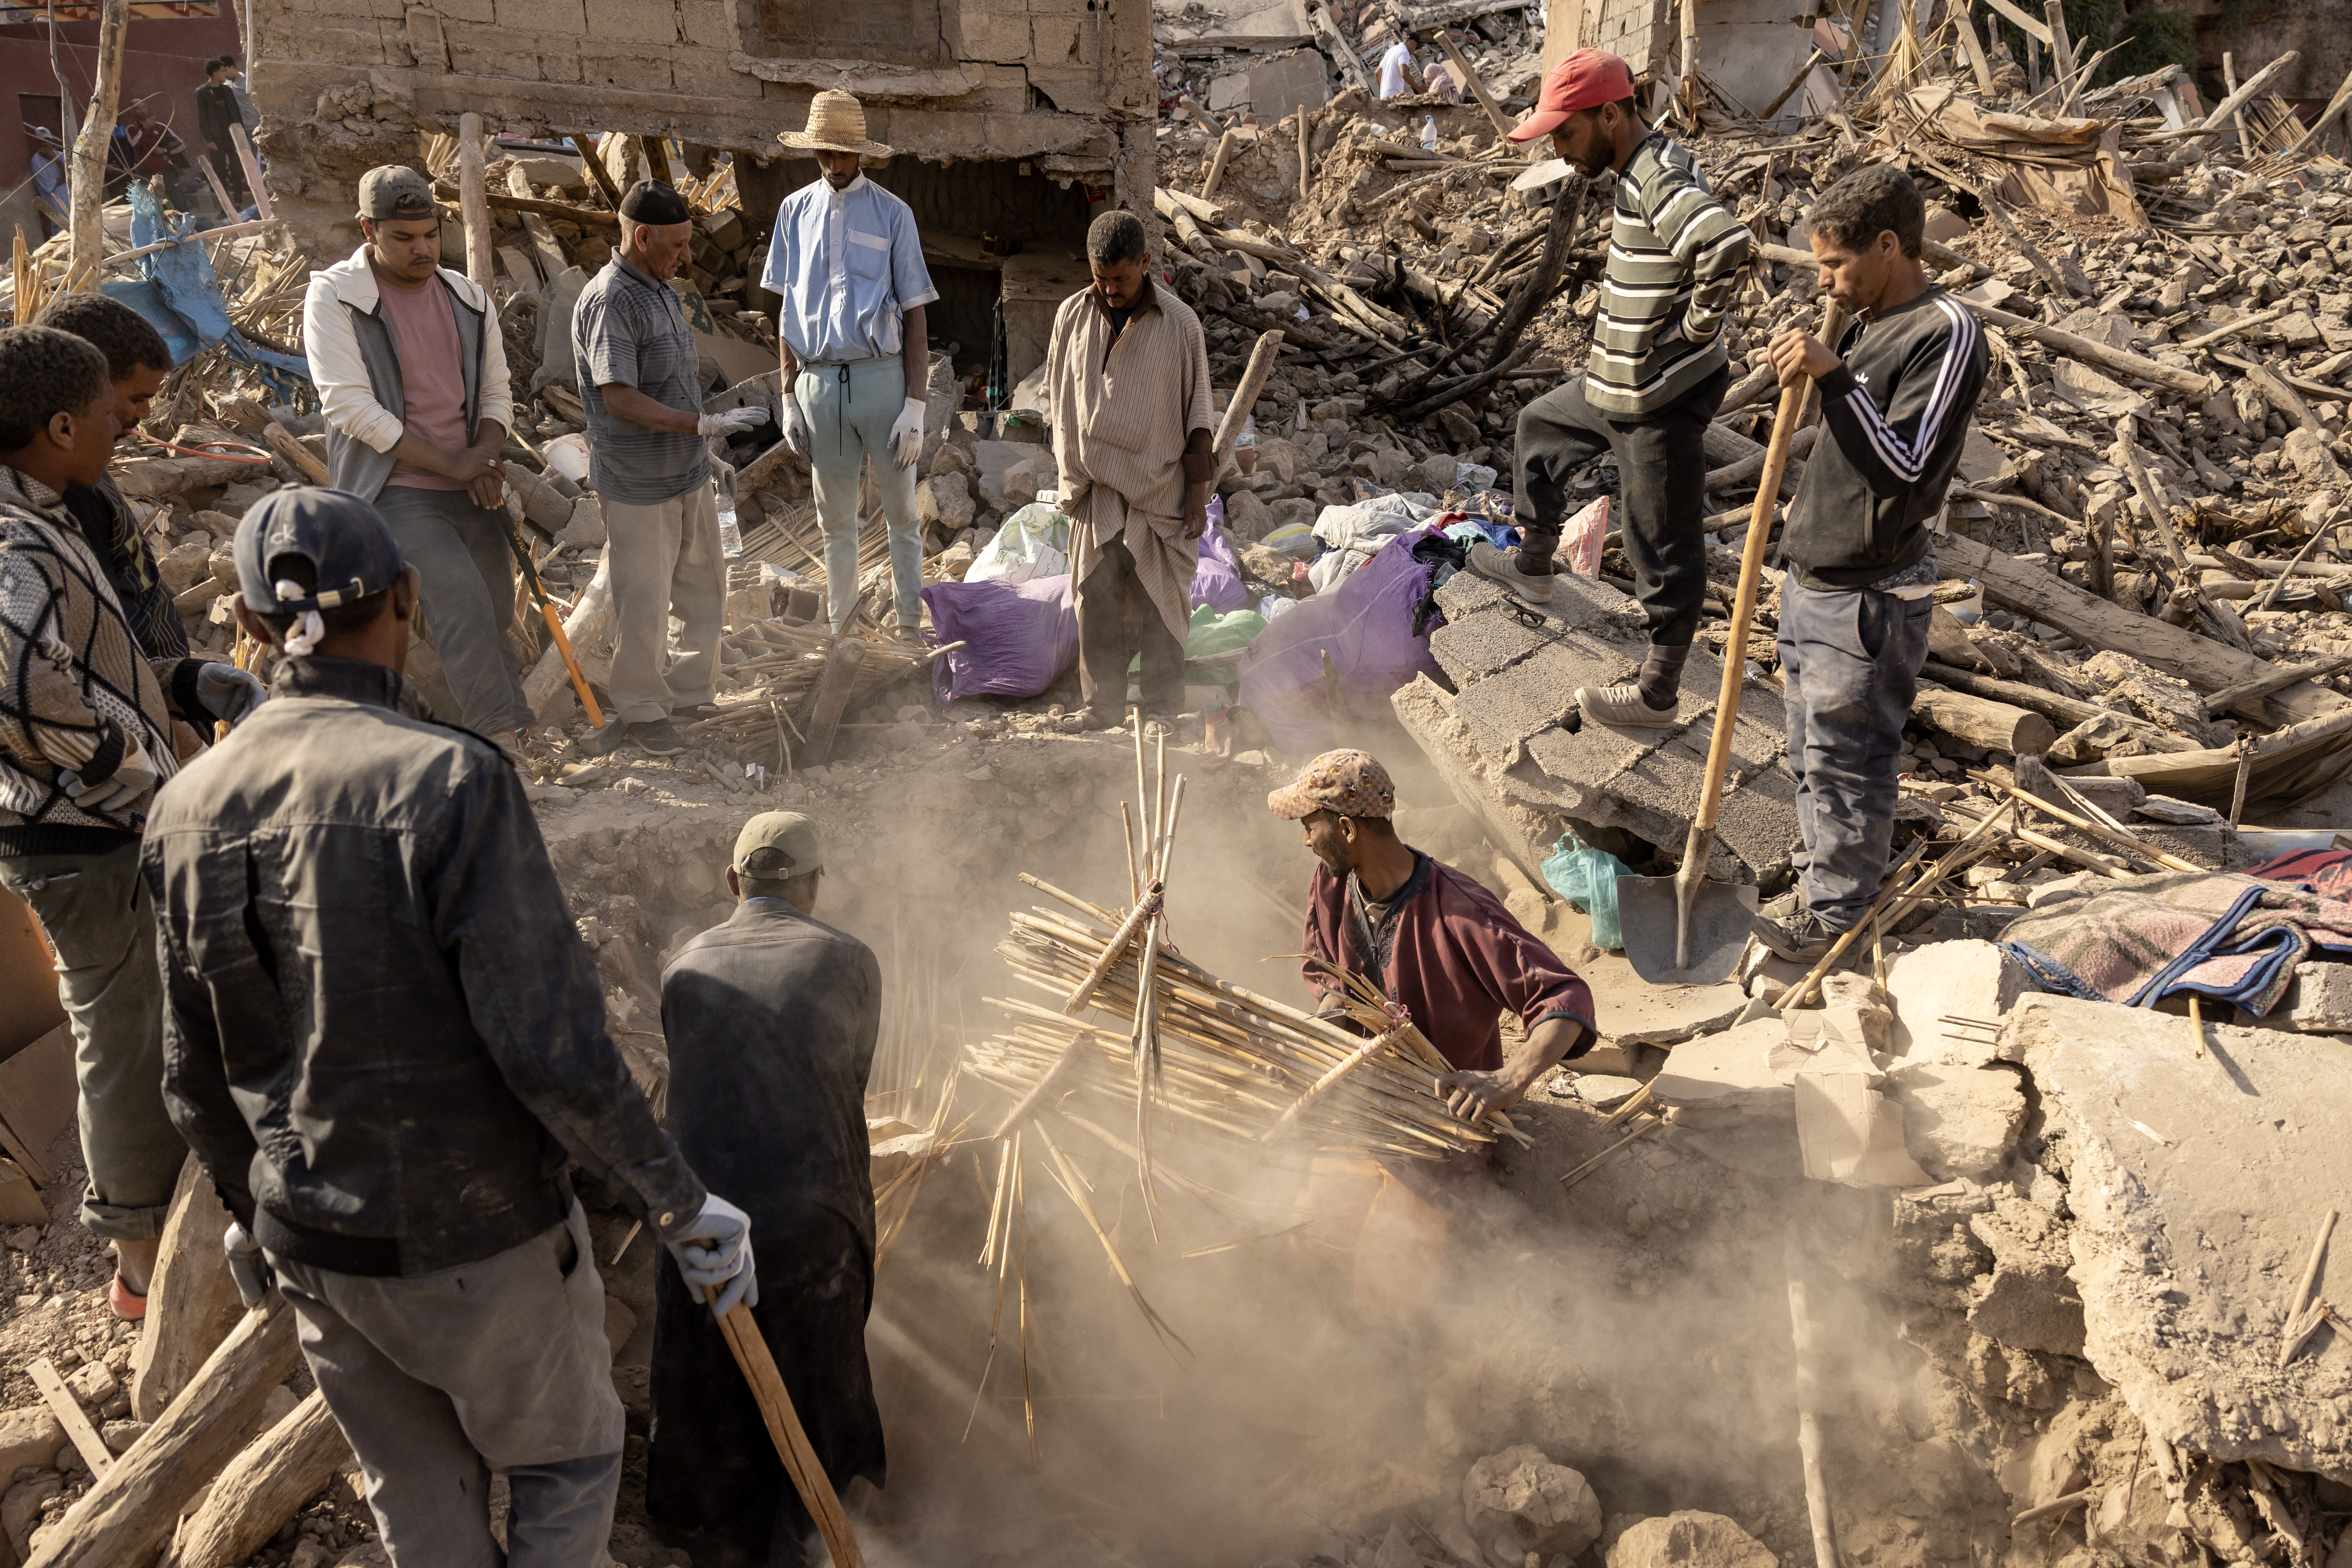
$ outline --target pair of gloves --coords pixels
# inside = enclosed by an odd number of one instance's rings
[[[688,1285],[699,1297],[715,1289],[719,1292],[710,1304],[714,1316],[723,1318],[737,1305],[757,1306],[759,1292],[747,1215],[739,1208],[712,1194],[693,1221],[675,1237],[663,1238]],[[248,1309],[258,1306],[277,1281],[259,1246],[241,1224],[233,1220],[224,1234],[224,1252],[241,1299]]]
[[[153,788],[157,781],[158,768],[143,748],[133,740],[114,772],[100,783],[85,784],[76,771],[63,771],[58,776],[70,800],[78,809],[95,815],[123,810]],[[203,663],[196,677],[196,695],[213,717],[234,725],[241,722],[268,698],[268,689],[257,676],[228,663]]]
[[[924,437],[926,400],[908,396],[887,437],[898,467],[904,468],[910,466],[919,458]],[[785,395],[781,424],[784,440],[794,453],[807,458],[810,455],[810,432],[795,397]]]

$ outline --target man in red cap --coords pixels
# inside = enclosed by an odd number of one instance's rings
[[[1549,601],[1570,475],[1603,452],[1614,452],[1622,490],[1622,537],[1648,621],[1650,647],[1637,680],[1575,693],[1587,719],[1612,724],[1662,728],[1674,724],[1681,672],[1699,622],[1706,582],[1703,534],[1706,431],[1727,388],[1730,374],[1720,327],[1752,237],[1738,218],[1713,197],[1691,153],[1641,120],[1630,68],[1613,53],[1586,48],[1570,55],[1547,76],[1536,110],[1508,134],[1520,142],[1549,133],[1557,154],[1591,178],[1613,169],[1617,175],[1611,245],[1586,374],[1526,406],[1517,424],[1516,494],[1523,542],[1512,553],[1474,544],[1469,565],[1536,604]]]

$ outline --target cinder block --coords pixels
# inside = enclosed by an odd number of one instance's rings
[[[543,46],[539,56],[539,79],[547,83],[567,85],[579,83],[582,79],[581,63],[578,54],[569,49],[556,49]]]
[[[677,41],[676,15],[670,5],[647,4],[646,0],[586,0],[587,36],[604,45],[626,41],[668,45]]]
[[[2309,1032],[2352,1033],[2352,964],[2308,962],[2297,966],[2294,977],[2278,1005],[2262,1023]]]
[[[498,26],[513,32],[549,35],[560,39],[578,40],[588,37],[585,0],[493,0]]]
[[[433,73],[446,73],[448,68],[449,57],[443,31],[443,19],[436,13],[419,8],[410,11],[406,18],[409,48],[419,68]]]

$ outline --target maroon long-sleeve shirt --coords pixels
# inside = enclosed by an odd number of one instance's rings
[[[1379,984],[1457,1070],[1494,1070],[1504,1065],[1498,1016],[1505,1008],[1517,1014],[1528,1034],[1549,1019],[1567,1017],[1591,1027],[1595,1014],[1589,986],[1514,917],[1490,891],[1465,875],[1415,850],[1416,868],[1373,930],[1352,877],[1339,879],[1319,866],[1314,873],[1305,933],[1308,962],[1301,965],[1308,987],[1319,997],[1337,984],[1315,967],[1315,958],[1365,974]]]

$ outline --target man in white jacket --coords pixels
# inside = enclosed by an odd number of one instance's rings
[[[329,426],[330,485],[373,504],[422,577],[422,600],[436,653],[466,727],[490,738],[517,761],[532,716],[503,638],[516,596],[499,460],[512,416],[509,375],[495,303],[463,274],[440,266],[440,217],[427,181],[411,168],[393,164],[371,170],[360,181],[358,215],[365,243],[347,259],[312,276],[304,307],[305,344]]]

